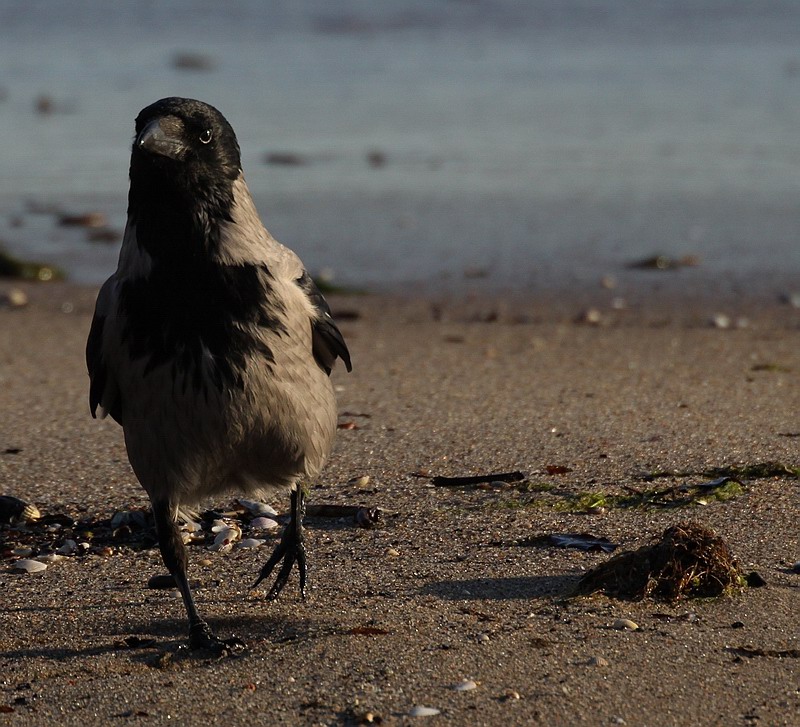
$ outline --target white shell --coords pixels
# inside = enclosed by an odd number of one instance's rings
[[[619,630],[629,630],[634,631],[639,630],[640,627],[633,621],[628,619],[620,618],[614,621],[612,628]]]
[[[46,570],[48,566],[46,564],[36,560],[28,559],[22,559],[15,562],[12,567],[14,571],[20,571],[28,573],[40,572]]]
[[[258,517],[253,519],[250,523],[251,527],[257,529],[266,530],[270,530],[275,529],[279,527],[279,523],[275,520],[271,518],[265,517]]]
[[[237,502],[252,514],[259,516],[267,515],[274,516],[278,514],[275,509],[263,502],[239,498]]]
[[[237,543],[237,548],[253,548],[258,547],[264,544],[265,540],[261,539],[250,538],[246,538]]]
[[[440,710],[435,708],[420,705],[416,705],[409,710],[408,716],[413,717],[423,717],[434,716],[440,714]]]
[[[214,545],[220,545],[226,543],[233,543],[237,541],[241,538],[241,530],[237,527],[227,527],[215,532],[217,533],[214,541]]]
[[[477,683],[470,679],[466,679],[452,686],[455,691],[468,691],[473,690],[477,688]]]

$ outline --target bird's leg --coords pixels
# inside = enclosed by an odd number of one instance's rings
[[[305,593],[307,570],[305,545],[302,523],[305,512],[305,502],[302,488],[298,483],[292,491],[291,496],[291,518],[284,531],[281,540],[266,563],[253,587],[255,588],[261,581],[270,576],[275,566],[282,560],[282,565],[274,583],[267,595],[268,600],[275,600],[288,580],[293,564],[297,562],[300,578],[300,588],[301,598],[305,599]]]
[[[195,604],[187,576],[188,559],[186,550],[177,525],[174,509],[165,501],[153,501],[153,510],[159,545],[163,560],[171,574],[182,597],[189,620],[189,646],[193,649],[203,648],[221,652],[230,652],[234,649],[242,648],[243,644],[237,639],[224,641],[215,636],[212,630],[199,614]]]

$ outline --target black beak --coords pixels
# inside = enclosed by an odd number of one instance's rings
[[[165,123],[167,119],[155,119],[147,124],[138,135],[134,144],[135,149],[176,159],[181,157],[185,147],[180,138],[179,129],[173,129],[171,124]]]

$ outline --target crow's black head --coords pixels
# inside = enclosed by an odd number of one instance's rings
[[[210,203],[215,206],[223,206],[229,196],[232,183],[240,173],[240,152],[234,131],[222,114],[212,106],[192,99],[170,97],[158,101],[142,110],[137,117],[131,161],[131,193],[145,195],[141,202],[145,204],[160,199],[174,203]],[[157,199],[153,200],[148,192],[155,193]]]
[[[212,233],[215,223],[228,218],[233,202],[233,182],[241,174],[240,152],[234,131],[226,119],[216,108],[197,100],[173,97],[162,99],[143,109],[137,117],[131,159],[130,174],[129,213],[139,230],[139,242],[155,253],[170,240],[175,241],[170,245],[176,253],[179,241],[187,242]]]

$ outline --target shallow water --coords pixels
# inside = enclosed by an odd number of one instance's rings
[[[478,275],[491,288],[593,283],[606,274],[625,276],[625,263],[656,253],[699,256],[702,266],[686,280],[769,281],[779,275],[789,280],[800,271],[800,134],[800,6],[791,2],[587,2],[573,0],[340,2],[122,2],[33,0],[0,5],[0,125],[6,142],[0,146],[0,237],[13,252],[59,263],[79,282],[99,282],[115,268],[117,245],[85,242],[85,231],[58,227],[52,214],[32,214],[31,202],[72,211],[103,210],[116,230],[124,227],[128,156],[134,117],[141,107],[167,94],[198,97],[220,107],[238,132],[245,172],[266,224],[275,236],[298,251],[313,271],[329,270],[340,283],[383,287],[408,283],[457,287]],[[198,52],[212,67],[206,71],[175,68],[178,52]],[[265,165],[266,152],[288,152],[303,158],[302,166]],[[53,113],[36,112],[39,97],[49,98]],[[371,166],[367,154],[380,151],[386,164]]]

